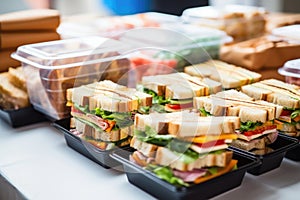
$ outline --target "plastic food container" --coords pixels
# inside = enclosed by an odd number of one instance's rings
[[[287,40],[291,43],[295,43],[299,44],[300,42],[300,25],[289,25],[291,26],[286,26],[278,28],[276,28],[272,30],[272,35],[280,38],[281,39]]]
[[[166,14],[155,12],[147,12],[145,13],[124,16],[102,17],[96,17],[88,19],[82,20],[71,21],[71,20],[67,21],[63,21],[58,28],[58,32],[61,36],[63,38],[80,37],[85,36],[96,35],[106,37],[115,38],[119,37],[117,36],[124,31],[140,27],[159,27],[163,23],[175,23],[179,22],[180,18],[174,15]]]
[[[261,164],[253,168],[248,170],[249,173],[255,175],[260,175],[270,171],[279,167],[280,167],[282,161],[287,151],[294,148],[298,145],[298,141],[292,138],[285,137],[281,135],[278,135],[277,141],[267,146],[272,150],[264,154],[257,154],[233,147],[229,147],[234,151],[236,151],[248,156],[255,158],[259,160]]]
[[[70,118],[66,118],[64,119],[55,121],[52,125],[59,130],[64,134],[65,140],[68,146],[91,160],[95,162],[103,167],[108,169],[111,168],[121,165],[122,164],[115,160],[110,157],[110,153],[114,151],[114,149],[110,150],[102,150],[98,148],[78,137],[70,132]],[[126,149],[128,147],[122,147],[122,149]]]
[[[265,9],[261,7],[257,7],[237,5],[227,5],[223,7],[216,7],[210,6],[191,8],[184,10],[181,17],[184,22],[204,26],[220,29],[225,31],[229,35],[233,37],[235,41],[240,41],[248,39],[259,36],[263,34],[265,30],[265,26],[266,22],[265,17],[266,13]]]
[[[215,178],[199,184],[193,185],[189,187],[177,187],[159,178],[154,174],[129,161],[129,155],[133,152],[121,150],[115,150],[111,155],[113,158],[122,163],[127,176],[128,181],[132,184],[143,190],[156,198],[161,199],[184,200],[182,199],[192,200],[207,199],[228,191],[239,186],[241,183],[247,170],[254,167],[258,164],[258,160],[249,157],[234,151],[233,158],[238,160],[238,168],[235,170]]]
[[[219,56],[220,45],[224,43],[232,40],[232,38],[228,37],[225,32],[214,29],[206,28],[201,28],[197,26],[186,24],[165,24],[158,28],[146,28],[130,30],[120,35],[119,40],[128,44],[141,52],[141,58],[147,57],[154,60],[157,63],[161,63],[166,64],[172,68],[174,68],[178,71],[183,71],[183,67],[189,65],[196,64]],[[136,55],[134,55],[134,59],[136,59]]]
[[[294,84],[300,86],[300,59],[294,59],[296,60],[291,60],[286,62],[283,67],[278,69],[278,73],[284,76],[285,76],[285,81],[290,84]]]
[[[19,47],[16,53],[12,54],[12,57],[22,62],[23,69],[27,79],[27,85],[30,101],[34,108],[48,116],[51,119],[61,119],[69,116],[69,108],[65,106],[67,102],[65,98],[66,89],[86,84],[105,79],[120,83],[127,84],[127,73],[130,67],[130,61],[121,55],[127,50],[127,46],[118,41],[106,38],[96,37],[89,37],[77,38],[41,43],[27,45]]]
[[[298,145],[296,145],[296,147],[286,152],[285,157],[291,160],[296,161],[300,161],[300,137],[292,137],[287,135],[283,133],[279,133],[283,136],[281,137],[286,137],[292,139],[296,139],[298,141]]]
[[[16,110],[6,110],[0,109],[0,118],[1,118],[14,128],[22,127],[23,126],[30,125],[35,123],[42,122],[47,120],[44,116],[44,115],[38,112],[31,106],[29,107],[23,108]]]

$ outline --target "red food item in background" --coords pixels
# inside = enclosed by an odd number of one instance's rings
[[[131,62],[131,70],[135,72],[136,80],[141,80],[142,76],[158,75],[171,73],[175,71],[174,69],[177,65],[177,60],[173,59],[169,59],[163,60],[150,58],[139,56],[135,56],[137,57],[132,57],[130,58]]]

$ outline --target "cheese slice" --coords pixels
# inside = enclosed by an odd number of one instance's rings
[[[192,144],[190,147],[190,148],[200,154],[207,153],[215,151],[224,149],[228,148],[228,145],[226,144],[216,146],[204,148]]]
[[[184,138],[188,141],[195,143],[204,143],[212,141],[222,140],[226,140],[229,139],[233,140],[238,138],[238,135],[236,134],[221,134],[219,135],[205,135],[189,138]]]

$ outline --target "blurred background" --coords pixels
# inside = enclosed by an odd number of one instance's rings
[[[58,9],[63,16],[76,14],[95,13],[99,15],[123,15],[136,13],[150,11],[155,11],[173,14],[180,15],[184,9],[191,7],[210,5],[221,6],[225,4],[238,4],[258,6],[264,6],[267,10],[275,12],[300,12],[300,0],[227,0],[185,0],[187,1],[179,0],[1,0],[0,7],[0,13],[4,13],[9,12],[31,8],[51,8]]]

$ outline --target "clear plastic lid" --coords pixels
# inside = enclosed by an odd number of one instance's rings
[[[22,62],[38,68],[45,69],[59,69],[91,64],[99,63],[121,58],[120,56],[122,52],[128,50],[128,46],[119,41],[111,39],[101,37],[93,36],[85,37],[62,40],[32,44],[22,46],[18,47],[16,53],[12,54],[13,58]]]
[[[62,22],[58,28],[58,32],[63,38],[78,37],[82,36],[95,35],[107,37],[114,37],[124,31],[140,27],[159,27],[161,23],[177,23],[180,19],[179,17],[174,15],[166,14],[155,12],[146,12],[148,13],[143,13],[131,15],[124,16],[102,17],[92,19],[79,22],[77,21],[70,21]]]
[[[291,26],[286,26],[278,28],[276,28],[272,30],[272,35],[280,38],[288,40],[289,42],[296,43],[300,43],[300,25],[289,25]]]
[[[135,46],[142,47],[155,47],[166,48],[170,50],[183,49],[187,48],[191,45],[203,46],[207,46],[224,43],[232,41],[232,38],[228,36],[225,32],[215,29],[197,26],[189,24],[162,24],[160,28],[146,28],[136,29],[129,31],[125,32],[120,36],[119,40]]]
[[[223,7],[206,6],[202,7],[200,7],[190,8],[183,11],[182,18],[185,22],[190,22],[194,20],[201,19],[213,19],[215,20],[220,19],[224,19],[228,20],[242,18],[238,16],[240,15],[231,16],[235,18],[227,18],[228,14],[239,13],[245,15],[246,17],[250,17],[254,15],[255,14],[266,14],[266,10],[262,7],[247,6],[241,5],[227,5]]]
[[[294,59],[296,60],[291,60],[286,62],[283,67],[278,70],[279,74],[286,76],[298,78],[300,78],[300,59]]]

